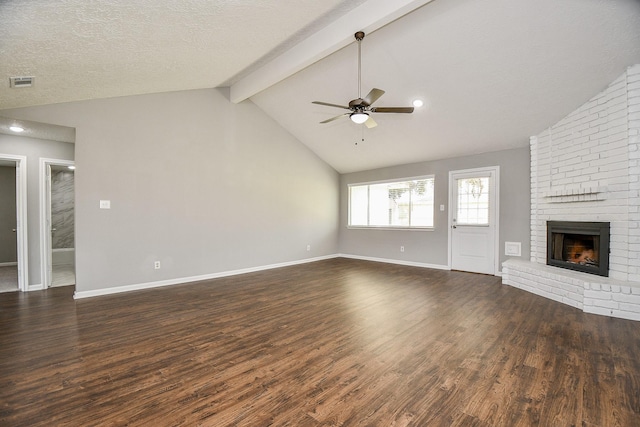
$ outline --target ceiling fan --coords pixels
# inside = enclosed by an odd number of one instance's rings
[[[369,113],[412,113],[415,107],[372,107],[372,104],[380,98],[386,91],[374,87],[363,99],[361,95],[361,43],[366,34],[361,31],[357,31],[354,36],[358,44],[358,98],[351,100],[347,106],[317,101],[311,102],[314,104],[340,108],[350,110],[350,112],[342,114],[320,122],[321,124],[328,123],[343,117],[349,116],[354,123],[363,124],[369,128],[377,127],[377,124]]]

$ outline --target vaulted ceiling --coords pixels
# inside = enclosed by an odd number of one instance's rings
[[[0,78],[0,109],[156,92],[230,86],[230,102],[253,102],[340,173],[524,146],[529,138],[554,123],[592,97],[632,65],[640,62],[640,1],[636,0],[309,0],[236,0],[112,0],[108,2],[87,2],[83,0],[5,0],[0,3]],[[352,34],[360,29],[368,33],[362,43],[362,95],[375,87],[387,91],[375,105],[405,106],[418,97],[426,104],[410,115],[374,114],[378,126],[371,129],[352,123],[346,117],[323,125],[318,122],[345,112],[336,108],[311,104],[316,100],[343,105],[358,96],[357,47]],[[35,76],[33,87],[12,90],[8,84],[11,76]]]

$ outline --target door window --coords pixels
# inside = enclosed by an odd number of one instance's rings
[[[457,225],[478,225],[489,226],[489,177],[473,177],[471,178],[463,178],[457,179],[457,206],[456,219]]]

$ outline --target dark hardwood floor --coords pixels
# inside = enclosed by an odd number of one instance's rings
[[[197,283],[73,301],[71,287],[36,292],[0,294],[0,426],[531,426],[640,426],[640,322],[595,316],[501,284],[497,277],[342,259],[331,260]]]

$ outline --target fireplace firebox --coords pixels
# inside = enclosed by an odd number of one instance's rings
[[[609,267],[610,222],[547,221],[547,264],[554,266],[593,274],[608,277]]]

